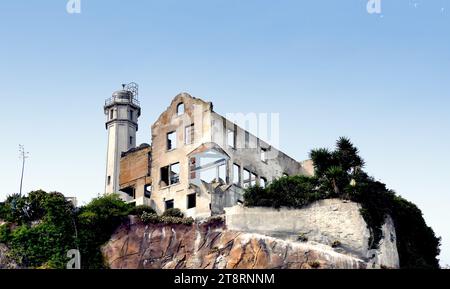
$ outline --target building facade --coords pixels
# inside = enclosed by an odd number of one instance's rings
[[[175,97],[167,109],[163,112],[152,126],[152,145],[142,145],[138,148],[132,147],[122,153],[119,167],[120,177],[119,189],[126,195],[126,200],[134,202],[138,205],[147,205],[153,207],[159,214],[170,208],[178,208],[188,216],[205,217],[223,213],[225,207],[231,207],[243,201],[244,188],[256,185],[265,186],[272,181],[285,175],[312,175],[312,167],[309,161],[301,163],[288,156],[214,111],[212,103],[193,97],[184,92]]]

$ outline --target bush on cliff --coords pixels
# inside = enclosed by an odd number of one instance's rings
[[[413,204],[397,195],[384,184],[375,180],[367,175],[362,169],[365,161],[359,156],[359,150],[346,138],[340,138],[337,142],[335,150],[319,149],[311,151],[310,155],[314,165],[315,173],[314,177],[296,176],[284,177],[274,181],[267,188],[253,187],[247,189],[244,196],[246,206],[258,206],[278,208],[282,206],[287,207],[299,208],[318,200],[330,198],[340,198],[350,200],[361,204],[361,213],[368,225],[372,233],[370,244],[371,248],[376,248],[382,236],[381,229],[387,215],[392,217],[395,225],[397,236],[397,245],[399,253],[401,266],[405,268],[439,268],[439,262],[437,258],[440,252],[440,238],[436,237],[432,229],[426,225],[421,211]]]
[[[149,224],[181,224],[190,226],[194,223],[194,219],[189,217],[190,218],[184,218],[182,213],[177,209],[179,211],[171,211],[168,213],[161,216],[159,216],[155,213],[151,213],[145,212],[140,216],[142,222]]]
[[[85,206],[81,208],[78,213],[78,221],[79,231],[78,244],[81,252],[82,260],[82,267],[88,269],[105,268],[106,266],[103,262],[103,257],[100,248],[103,244],[107,242],[114,231],[126,218],[132,209],[132,206],[122,201],[118,195],[113,194],[100,197],[95,199]]]
[[[165,217],[170,217],[183,218],[184,216],[180,209],[174,208],[170,208],[172,209],[168,209],[161,215]]]
[[[72,203],[66,200],[61,193],[47,193],[43,191],[30,192],[27,196],[15,195],[8,197],[6,201],[0,205],[0,218],[8,222],[0,227],[0,242],[6,244],[11,252],[11,257],[23,268],[65,268],[68,261],[66,255],[69,250],[74,249],[80,250],[81,256],[81,266],[85,269],[93,269],[106,268],[100,247],[107,242],[114,231],[126,219],[129,214],[140,216],[145,222],[152,223],[193,225],[194,219],[190,218],[184,218],[180,210],[176,209],[167,210],[162,216],[158,216],[153,209],[144,206],[134,207],[124,202],[116,195],[108,195],[94,199],[88,204],[78,209],[73,207]]]
[[[291,207],[298,208],[320,199],[324,199],[324,195],[314,189],[316,185],[315,183],[315,179],[304,176],[290,176],[281,178],[273,182],[265,189],[258,186],[251,187],[247,189],[244,195],[244,204],[247,206],[258,206],[279,208],[282,207]]]
[[[89,204],[79,209],[74,208],[71,202],[67,201],[61,193],[47,193],[43,191],[34,191],[25,196],[14,195],[9,197],[1,207],[1,218],[9,223],[0,227],[0,242],[4,243],[10,248],[11,256],[22,268],[65,268],[68,261],[67,252],[72,249],[79,249],[81,254],[83,268],[105,268],[100,250],[100,246],[109,240],[112,233],[128,214],[132,208],[121,200],[117,195],[111,195],[95,199]]]
[[[144,212],[152,214],[156,214],[155,210],[152,208],[148,206],[142,205],[138,206],[137,206],[131,209],[130,214],[131,215],[137,216],[141,216]]]
[[[46,193],[42,191],[35,191],[26,196],[13,195],[7,198],[2,210],[2,218],[18,227],[11,231],[9,223],[1,227],[1,241],[7,244],[10,249],[11,257],[20,265],[24,267],[38,267],[46,263],[50,263],[52,268],[62,268],[66,262],[66,252],[74,247],[75,243],[74,227],[75,223],[74,209],[72,203],[68,202],[62,194],[56,193]]]

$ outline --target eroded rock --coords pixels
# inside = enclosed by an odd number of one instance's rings
[[[366,263],[357,258],[336,252],[330,247],[325,245],[295,242],[283,240],[259,234],[244,233],[227,230],[222,222],[195,224],[191,226],[179,225],[146,225],[132,218],[130,221],[118,228],[110,241],[102,249],[105,258],[110,267],[114,269],[221,269],[299,269],[322,268],[360,269],[368,267]]]

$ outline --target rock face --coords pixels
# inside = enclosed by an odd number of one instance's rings
[[[145,225],[134,217],[130,217],[128,222],[117,229],[112,238],[102,249],[105,258],[110,267],[114,269],[242,269],[298,269],[323,268],[362,269],[367,267],[366,263],[357,258],[336,252],[331,247],[311,242],[292,242],[258,234],[246,233],[227,230],[223,222],[217,220],[191,226],[179,225]]]
[[[278,210],[270,208],[250,208],[239,206],[226,209],[226,227],[230,230],[244,232],[257,233],[290,241],[296,241],[300,238],[334,247],[340,252],[359,258],[370,264],[370,268],[388,267],[399,268],[399,258],[396,243],[396,233],[392,219],[388,216],[382,228],[383,235],[378,249],[369,249],[371,233],[365,221],[360,212],[361,206],[357,203],[335,199],[327,199],[315,202],[301,209],[292,209],[282,208]]]

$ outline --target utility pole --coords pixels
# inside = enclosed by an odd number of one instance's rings
[[[22,161],[22,169],[21,173],[20,188],[20,192],[19,194],[21,197],[22,193],[23,179],[24,175],[25,161],[29,156],[29,152],[25,152],[24,146],[23,145],[19,145],[19,157]]]

